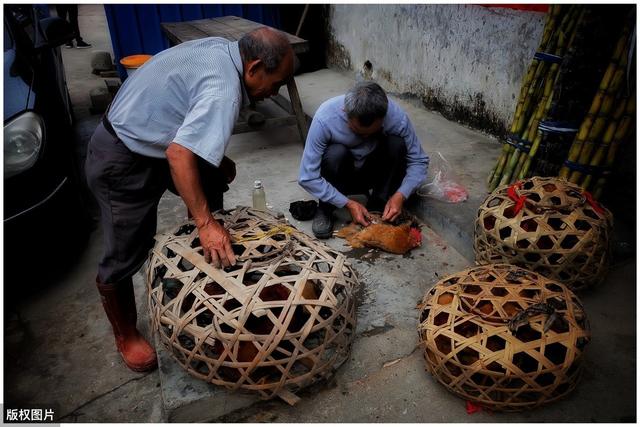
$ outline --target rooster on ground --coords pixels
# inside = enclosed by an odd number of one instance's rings
[[[383,222],[379,214],[372,214],[372,220],[370,226],[364,227],[355,223],[351,223],[335,233],[337,237],[344,238],[354,248],[370,247],[374,248],[378,248],[391,253],[398,254],[404,254],[412,249],[421,245],[422,237],[421,230],[419,224],[411,219],[404,216],[392,223]]]

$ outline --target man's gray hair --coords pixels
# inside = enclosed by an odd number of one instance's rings
[[[248,62],[258,59],[263,62],[266,71],[270,73],[276,70],[284,58],[291,49],[290,43],[287,38],[282,32],[265,27],[261,27],[246,34],[239,41],[239,49],[243,62]]]
[[[357,118],[359,122],[362,126],[370,126],[376,119],[383,118],[386,114],[388,106],[388,100],[385,92],[378,84],[372,81],[363,81],[357,83],[354,87],[345,94],[344,103],[344,109],[348,118]]]

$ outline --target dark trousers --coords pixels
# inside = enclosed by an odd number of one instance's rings
[[[71,24],[72,28],[77,35],[76,41],[82,41],[80,34],[78,19],[78,4],[56,4],[56,10],[59,17],[66,20]]]
[[[89,143],[85,167],[88,185],[100,207],[104,244],[104,252],[98,266],[98,280],[102,283],[116,283],[129,278],[135,274],[147,258],[149,250],[153,247],[157,223],[157,208],[161,197],[167,189],[176,193],[167,160],[151,158],[134,153],[127,148],[122,141],[107,131],[101,122],[95,131]],[[226,180],[221,171],[200,159],[199,164],[200,179],[211,210],[222,209],[223,192],[227,190]]]
[[[374,151],[369,154],[360,168],[355,168],[355,161],[349,149],[345,145],[329,143],[323,155],[321,166],[321,175],[341,193],[346,195],[363,194],[368,197],[367,208],[373,211],[382,211],[387,201],[399,188],[406,174],[406,160],[407,150],[403,138],[393,135],[380,135],[378,139]],[[324,202],[320,202],[320,207],[326,210],[332,210],[333,206]]]

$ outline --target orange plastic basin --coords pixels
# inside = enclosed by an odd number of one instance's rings
[[[152,57],[152,55],[142,54],[133,55],[122,58],[120,62],[124,67],[129,68],[133,68],[133,69],[141,67],[142,65]]]

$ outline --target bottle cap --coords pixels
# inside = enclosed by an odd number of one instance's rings
[[[262,187],[262,183],[261,180],[255,180],[254,183],[254,188],[260,188]]]

